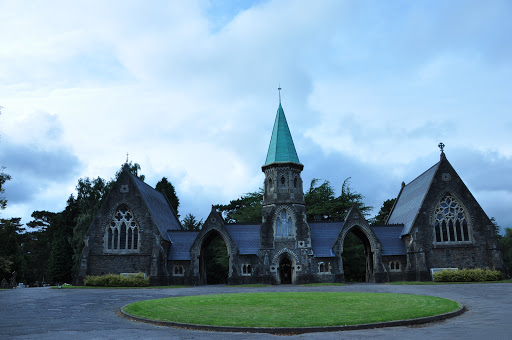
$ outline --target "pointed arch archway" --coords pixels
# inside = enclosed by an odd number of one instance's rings
[[[362,270],[363,273],[357,281],[368,282],[377,282],[383,280],[375,274],[379,274],[382,272],[381,245],[370,226],[366,223],[359,221],[350,222],[346,221],[344,226],[341,231],[338,240],[338,245],[340,250],[339,254],[340,258],[340,271],[344,276],[344,280],[346,281],[344,268],[346,267],[344,261],[350,261],[350,259],[344,259],[345,242],[349,236],[347,235],[351,234],[357,238],[362,245],[362,255],[364,258],[364,263],[361,262]]]
[[[199,260],[199,272],[200,284],[227,284],[230,275],[231,261],[229,242],[225,238],[219,231],[212,229],[203,237],[200,245]]]

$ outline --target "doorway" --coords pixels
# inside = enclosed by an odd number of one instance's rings
[[[285,256],[286,257],[283,257],[279,264],[279,272],[280,280],[281,284],[291,284],[292,282],[292,264],[289,258]]]

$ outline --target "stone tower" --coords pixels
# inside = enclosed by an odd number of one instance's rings
[[[261,167],[265,175],[262,214],[261,241],[261,249],[265,272],[269,277],[271,283],[302,283],[301,277],[306,274],[304,269],[307,255],[311,248],[311,239],[309,227],[306,222],[305,205],[301,172],[304,166],[300,162],[297,155],[281,102],[280,101],[277,113],[265,164]]]

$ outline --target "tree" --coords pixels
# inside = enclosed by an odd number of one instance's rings
[[[178,216],[179,218],[178,210],[179,204],[179,200],[176,194],[175,189],[171,182],[169,182],[167,178],[163,177],[156,185],[155,189],[165,195],[169,201],[172,207]]]
[[[342,257],[343,263],[344,274],[344,278],[346,282],[364,282],[366,279],[366,258],[364,250],[364,246],[361,240],[353,232],[349,232],[344,240]]]
[[[52,224],[54,219],[57,214],[52,212],[44,211],[34,211],[31,216],[34,219],[25,225],[31,229],[25,228],[25,232],[20,235],[22,252],[24,256],[26,267],[24,271],[26,283],[32,284],[37,281],[41,282],[45,281],[47,276],[48,262],[51,252],[53,239],[54,229]]]
[[[58,214],[53,218],[52,225],[54,229],[50,255],[48,262],[48,266],[47,273],[49,281],[54,283],[65,282],[72,282],[73,270],[73,257],[74,251],[72,246],[72,242],[74,229],[74,221],[79,212],[79,205],[77,200],[71,195],[67,201],[67,205],[64,211]]]
[[[340,196],[336,197],[335,192],[329,181],[325,180],[321,185],[318,185],[319,179],[313,179],[309,188],[305,195],[306,209],[306,213],[308,221],[323,220],[343,220],[352,205],[356,204],[363,215],[367,215],[372,208],[371,206],[366,206],[362,201],[363,197],[362,194],[353,191],[350,187],[350,176],[343,183]]]
[[[0,170],[0,209],[5,209],[7,202],[7,201],[3,195],[3,194],[5,191],[4,185],[6,181],[10,180],[11,178],[11,176],[5,173],[4,172],[5,167],[1,167]]]
[[[182,221],[182,226],[184,230],[195,231],[200,230],[203,224],[203,220],[197,221],[195,216],[190,213],[186,215],[186,216]]]
[[[88,178],[83,179],[79,179],[77,186],[76,185],[77,195],[76,202],[78,206],[78,210],[74,210],[76,214],[73,219],[74,225],[71,244],[73,249],[73,260],[74,264],[73,271],[74,273],[78,269],[78,265],[81,252],[84,245],[84,236],[92,222],[104,199],[110,191],[114,183],[113,181],[106,182],[103,178],[98,177],[92,181]]]
[[[221,212],[225,220],[229,223],[257,223],[261,221],[262,211],[263,190],[261,187],[257,192],[247,193],[238,199],[230,201],[230,203],[226,205],[214,205],[214,208]]]
[[[501,247],[503,259],[505,266],[508,270],[512,270],[512,228],[505,228],[505,233],[502,237],[501,235],[498,239],[498,242]]]
[[[0,247],[0,263],[2,263],[2,272],[0,272],[3,278],[7,279],[11,277],[11,271],[18,271],[18,278],[23,279],[24,260],[20,245],[20,234],[23,230],[20,222],[21,218],[11,218],[9,219],[0,219],[0,239],[2,243],[2,247]]]
[[[396,200],[396,198],[385,200],[377,215],[372,219],[371,220],[372,225],[381,225],[385,224],[390,214],[394,204]]]
[[[137,177],[138,178],[143,181],[145,180],[145,175],[141,174],[142,175],[138,175],[138,173],[141,169],[140,165],[138,163],[134,163],[131,161],[128,163],[126,163],[122,165],[120,169],[116,172],[115,178],[118,179],[124,168],[124,165],[127,164],[130,170],[130,173]]]

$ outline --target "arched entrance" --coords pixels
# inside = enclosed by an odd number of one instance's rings
[[[344,276],[344,280],[347,282],[374,282],[374,270],[373,266],[374,262],[374,255],[372,251],[370,241],[364,232],[359,227],[354,227],[348,232],[347,232],[343,241],[343,250],[342,257]]]
[[[223,237],[216,231],[211,231],[205,238],[201,246],[201,250],[199,260],[199,271],[201,284],[228,284],[229,268],[229,257],[227,245]]]
[[[281,260],[279,264],[279,271],[280,283],[283,284],[291,284],[292,282],[292,264],[290,260],[287,256],[284,256]]]

